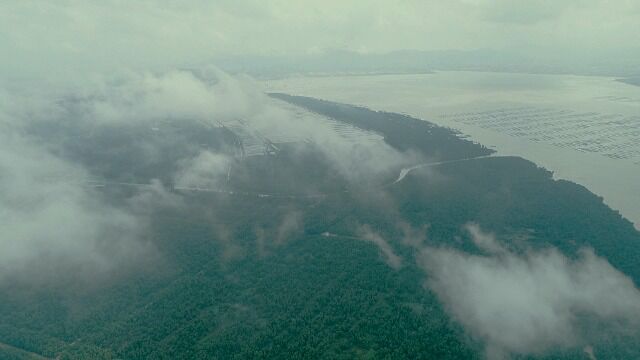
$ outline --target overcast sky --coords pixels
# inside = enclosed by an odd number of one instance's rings
[[[565,51],[606,51],[610,49],[637,47],[640,42],[640,0],[349,0],[316,0],[294,1],[289,0],[147,1],[104,1],[64,0],[48,2],[33,0],[9,0],[0,3],[0,64],[3,74],[18,77],[68,71],[93,71],[118,67],[155,67],[205,61],[217,56],[257,54],[266,55],[306,54],[332,49],[346,49],[364,52],[382,52],[404,49],[430,50],[491,48],[496,49],[544,48],[546,52]]]

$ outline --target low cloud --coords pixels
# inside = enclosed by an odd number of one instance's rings
[[[130,265],[151,254],[154,249],[140,237],[144,231],[142,222],[129,212],[110,205],[88,186],[75,183],[79,179],[88,177],[83,169],[54,156],[38,145],[2,126],[6,132],[0,132],[0,226],[2,230],[0,238],[0,284],[8,280],[53,281],[60,275],[82,274],[82,276],[105,275],[126,265]]]
[[[134,124],[145,124],[149,127],[159,126],[164,121],[170,120],[178,124],[196,123],[206,128],[224,126],[233,130],[245,141],[260,145],[265,141],[278,142],[310,142],[315,144],[338,174],[350,181],[357,181],[379,175],[406,164],[420,161],[415,154],[403,154],[385,143],[382,136],[346,125],[272,98],[262,93],[262,85],[245,76],[231,76],[212,66],[206,66],[197,69],[187,70],[174,70],[163,73],[148,73],[124,72],[113,78],[98,77],[67,95],[62,103],[51,101],[40,106],[47,111],[46,122],[54,118],[60,123],[68,123],[70,118],[74,119],[69,127],[84,128],[87,134],[102,126],[130,126]],[[200,149],[190,165],[185,161],[182,165],[184,181],[190,181],[187,167],[192,166],[195,173],[204,170],[197,167],[211,161],[222,163],[226,161],[220,154]],[[154,144],[139,143],[134,145],[145,150],[150,159],[161,158]],[[30,114],[30,123],[37,123],[41,116]],[[191,144],[195,150],[198,144]]]
[[[295,235],[301,232],[303,225],[303,213],[296,210],[285,213],[278,227],[275,241],[276,245],[282,245],[286,243]]]
[[[554,248],[517,253],[506,249],[493,235],[482,232],[477,225],[468,225],[467,229],[474,243],[485,255],[472,254],[448,248],[425,247],[418,256],[419,265],[425,269],[428,275],[427,285],[436,292],[450,314],[474,336],[486,342],[486,351],[488,359],[502,359],[514,354],[538,354],[554,349],[572,348],[580,346],[590,349],[589,342],[598,340],[588,335],[590,326],[599,326],[600,331],[621,329],[633,329],[640,325],[640,292],[629,278],[614,268],[604,259],[599,257],[590,249],[582,249],[576,259],[570,259]]]
[[[403,259],[395,253],[393,249],[389,243],[379,234],[373,231],[369,225],[362,225],[358,231],[358,235],[363,238],[363,239],[372,243],[378,248],[380,254],[383,258],[386,264],[395,270],[397,270],[401,268],[403,264]]]
[[[174,192],[172,192],[165,187],[159,179],[152,179],[148,186],[139,187],[137,192],[126,201],[128,206],[134,213],[139,214],[150,215],[154,209],[163,208],[177,208],[184,207],[185,205],[183,198]]]
[[[121,71],[112,77],[95,76],[80,84],[53,85],[44,83],[37,87],[19,81],[0,89],[0,186],[0,244],[3,250],[0,256],[0,279],[18,276],[25,278],[66,277],[73,273],[105,274],[142,261],[155,251],[147,241],[149,218],[158,207],[185,206],[184,199],[170,188],[206,188],[219,189],[227,184],[232,163],[239,161],[238,151],[229,151],[227,144],[216,147],[207,143],[209,129],[219,136],[221,127],[237,132],[237,139],[251,137],[260,144],[266,139],[276,142],[297,141],[321,152],[334,172],[350,181],[360,181],[397,168],[410,158],[385,144],[380,136],[368,133],[357,139],[350,138],[358,129],[343,129],[331,120],[266,96],[258,84],[244,76],[230,76],[210,65],[198,69],[169,71],[162,73]],[[301,215],[294,212],[284,217],[272,241],[283,244],[300,229]],[[401,260],[380,236],[367,233],[367,237],[378,246],[390,266],[399,268]],[[224,243],[230,259],[237,253],[232,237],[224,235]],[[105,196],[109,189],[121,185],[117,197]]]
[[[291,241],[295,240],[295,237],[302,234],[303,226],[303,214],[301,211],[291,209],[283,213],[281,219],[273,223],[278,225],[272,229],[267,228],[269,227],[256,226],[254,230],[256,246],[256,252],[259,257],[263,257],[270,256],[274,250],[287,244]]]
[[[261,94],[259,103],[265,104],[260,111],[245,119],[248,125],[262,136],[271,139],[281,139],[295,141],[305,141],[312,142],[322,153],[336,172],[349,181],[362,183],[364,179],[378,176],[392,169],[400,168],[404,164],[414,163],[420,161],[417,155],[402,153],[385,143],[381,135],[360,129],[352,126],[339,123],[334,120],[305,110],[282,101],[269,98],[261,99],[265,95]]]
[[[175,184],[176,188],[188,188],[217,189],[226,184],[231,170],[231,166],[233,159],[226,155],[207,151],[201,151],[196,157],[189,159],[184,159],[181,163],[181,167],[179,171],[175,176]]]

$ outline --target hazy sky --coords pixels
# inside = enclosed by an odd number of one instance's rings
[[[368,52],[380,52],[403,49],[433,50],[438,49],[471,49],[484,48],[503,49],[544,48],[547,53],[559,51],[600,52],[608,49],[636,47],[640,44],[640,2],[636,0],[445,0],[317,0],[295,1],[288,0],[148,1],[93,1],[65,0],[50,2],[25,0],[0,2],[0,69],[4,74],[18,77],[70,70],[75,71],[109,69],[116,67],[169,66],[184,63],[206,61],[216,56],[246,54],[306,54],[332,49],[347,49]]]

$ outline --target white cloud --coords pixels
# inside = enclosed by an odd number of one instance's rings
[[[88,187],[74,183],[80,179],[84,179],[88,176],[82,169],[49,153],[43,148],[16,134],[9,132],[6,127],[1,126],[0,139],[0,247],[0,283],[10,279],[52,281],[59,275],[80,276],[106,275],[119,268],[139,261],[153,252],[152,247],[140,238],[143,228],[140,220],[126,211],[110,206]]]
[[[633,329],[640,325],[640,292],[631,280],[589,249],[581,250],[577,259],[569,259],[555,249],[530,250],[522,254],[506,251],[492,235],[481,232],[476,224],[468,228],[475,243],[489,252],[489,255],[475,255],[447,248],[424,248],[420,253],[418,261],[428,274],[428,286],[434,290],[446,307],[447,311],[473,335],[487,343],[487,356],[491,359],[500,359],[513,354],[523,354],[542,353],[551,349],[587,346],[589,341],[598,341],[587,334],[585,324],[598,324],[600,331],[614,332],[618,324],[627,329]]]
[[[219,189],[226,184],[230,169],[233,159],[225,155],[207,151],[203,151],[193,159],[185,159],[180,170],[175,177],[175,186],[179,188],[183,187],[188,188]]]
[[[277,136],[315,143],[334,171],[350,180],[359,181],[401,165],[408,158],[381,141],[359,143],[344,137],[322,117],[311,114],[266,96],[255,82],[245,77],[232,77],[214,68],[206,67],[195,71],[175,70],[162,73],[142,72],[123,72],[112,77],[93,77],[82,83],[60,89],[44,83],[40,87],[20,86],[2,88],[0,102],[0,223],[3,229],[0,239],[3,251],[0,255],[0,277],[31,272],[42,274],[61,274],[56,268],[74,269],[79,268],[106,273],[123,263],[139,261],[151,247],[143,241],[145,219],[157,206],[179,206],[183,204],[179,196],[169,192],[159,180],[132,178],[135,169],[126,168],[132,158],[151,168],[165,160],[167,148],[184,157],[176,163],[177,173],[155,175],[173,181],[177,187],[218,188],[226,184],[231,166],[236,158],[182,138],[124,136],[137,125],[151,133],[155,122],[170,119],[187,127],[191,123],[207,127],[241,119],[249,130],[264,136]],[[85,181],[91,177],[104,175],[92,173],[96,168],[121,172],[122,181],[150,182],[116,205],[106,200]],[[123,143],[112,149],[92,149],[105,163],[94,164],[90,154],[87,158],[77,153],[84,145],[93,146],[93,135],[103,130],[111,136],[124,135]],[[280,225],[276,241],[283,242],[298,227],[299,215],[292,214]],[[374,239],[394,267],[399,264],[398,259],[379,241]],[[109,163],[109,156],[115,156],[115,165]],[[102,141],[96,141],[95,146],[108,146]],[[41,266],[28,267],[34,261]],[[75,147],[65,147],[69,140]]]
[[[496,240],[494,235],[489,233],[485,233],[478,224],[471,223],[464,226],[470,235],[472,240],[477,247],[491,254],[501,254],[506,252],[505,248]]]
[[[294,235],[299,234],[303,227],[303,214],[299,211],[289,211],[284,215],[277,229],[275,241],[275,245],[281,245],[287,243]]]
[[[373,231],[369,225],[362,225],[358,231],[358,235],[363,238],[363,239],[372,243],[378,248],[380,254],[383,258],[387,265],[391,267],[392,269],[397,270],[401,268],[403,264],[403,259],[395,253],[393,249],[389,243],[379,234]]]
[[[262,105],[261,93],[249,79],[242,77],[233,78],[212,66],[205,66],[195,71],[175,70],[160,73],[127,71],[113,77],[95,77],[92,81],[86,82],[80,87],[72,88],[71,97],[79,93],[83,96],[75,106],[86,111],[86,115],[91,121],[128,123],[145,120],[171,119],[209,122],[213,125],[217,125],[216,118],[233,116],[240,117],[250,116],[261,109]]]

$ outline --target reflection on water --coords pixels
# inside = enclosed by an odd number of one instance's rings
[[[640,88],[615,81],[613,78],[564,75],[543,75],[471,72],[440,72],[435,74],[319,77],[297,77],[265,82],[266,91],[278,91],[365,106],[372,109],[403,113],[457,129],[479,142],[495,148],[499,154],[522,156],[554,172],[555,176],[580,183],[604,198],[609,205],[639,226],[640,222]]]

